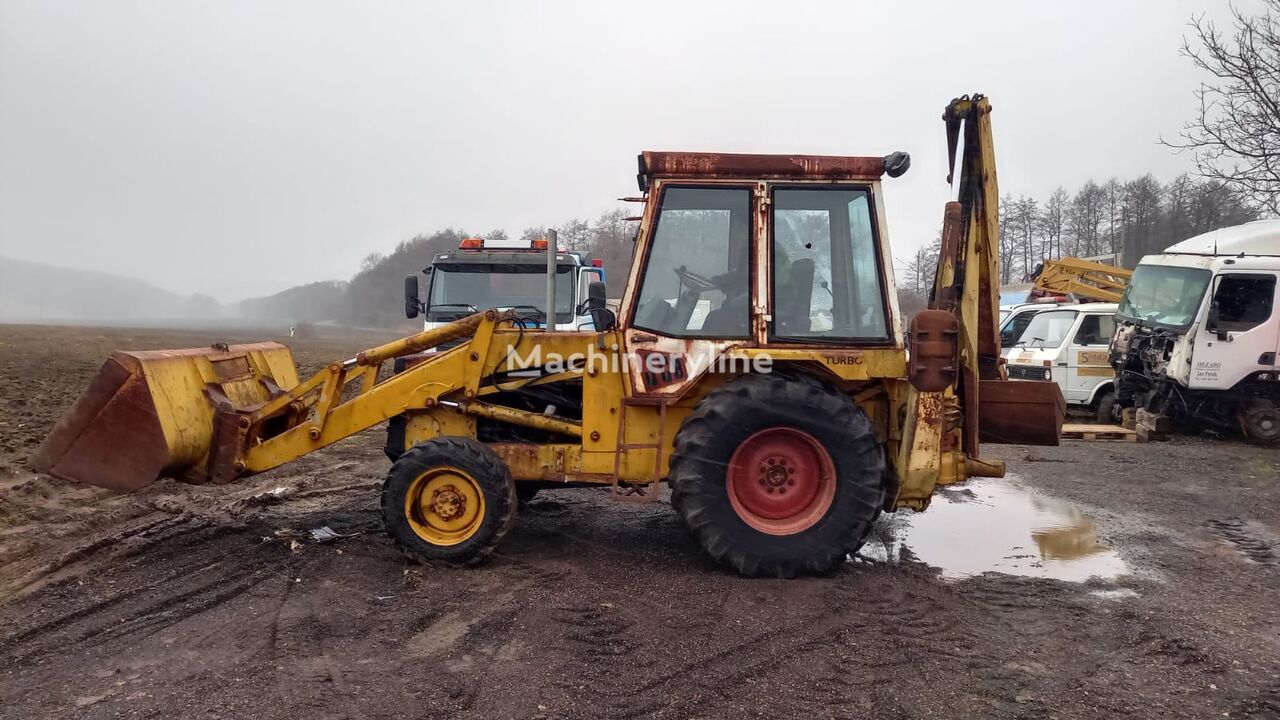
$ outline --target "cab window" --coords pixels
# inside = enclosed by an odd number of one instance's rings
[[[1036,311],[1025,311],[1013,316],[1002,328],[1000,332],[1000,341],[1002,347],[1012,346],[1021,336],[1035,315]]]
[[[749,292],[750,188],[666,187],[663,192],[638,298],[633,326],[671,337],[699,337],[737,339],[750,337]]]
[[[1222,275],[1213,297],[1213,302],[1217,308],[1218,317],[1217,330],[1236,332],[1242,332],[1258,326],[1267,321],[1271,315],[1276,285],[1276,277],[1272,275],[1239,275]]]
[[[772,262],[773,336],[777,339],[803,341],[843,340],[882,340],[888,337],[878,254],[868,191],[856,188],[815,187],[811,188],[776,188],[772,194]]]
[[[1098,345],[1109,345],[1115,329],[1114,315],[1087,315],[1082,319],[1072,344],[1085,346]]]

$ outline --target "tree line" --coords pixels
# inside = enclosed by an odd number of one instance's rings
[[[420,321],[408,321],[403,314],[403,277],[423,272],[438,254],[456,250],[463,239],[477,234],[451,228],[414,236],[401,242],[389,253],[372,253],[364,258],[357,272],[348,281],[325,281],[294,287],[271,296],[243,301],[239,309],[241,315],[252,319],[288,323],[336,323],[359,327],[408,327]],[[620,297],[627,278],[636,225],[622,208],[601,214],[593,220],[575,218],[556,226],[560,251],[581,251],[587,259],[599,258],[604,262],[610,297]],[[527,241],[546,236],[546,228],[532,227],[523,231],[520,240]],[[509,240],[508,234],[501,229],[480,235],[488,242]]]
[[[1100,184],[1091,179],[1071,193],[1061,186],[1043,198],[1007,193],[1000,200],[999,260],[1002,284],[1029,282],[1035,269],[1044,259],[1064,257],[1096,258],[1104,262],[1132,268],[1146,255],[1160,252],[1172,244],[1210,230],[1244,223],[1259,218],[1260,210],[1247,195],[1216,180],[1200,180],[1184,174],[1163,185],[1149,173],[1127,182],[1112,178]],[[898,284],[910,292],[927,293],[932,284],[940,247],[940,237],[907,260]]]

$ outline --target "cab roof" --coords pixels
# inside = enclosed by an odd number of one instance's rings
[[[900,176],[909,167],[910,159],[906,153],[897,152],[885,157],[859,156],[787,155],[690,152],[644,151],[638,157],[638,183],[641,190],[647,190],[654,178],[779,178],[876,181],[886,172],[892,177]]]
[[[1240,225],[1211,231],[1174,244],[1164,251],[1165,254],[1184,254],[1208,256],[1239,256],[1243,255],[1272,256],[1280,256],[1280,220],[1271,219],[1255,221]]]

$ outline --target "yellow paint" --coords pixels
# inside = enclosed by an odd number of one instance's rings
[[[1076,369],[1077,375],[1083,377],[1114,377],[1115,373],[1109,366],[1081,366]]]
[[[469,474],[461,469],[446,466],[431,469],[414,480],[405,496],[404,515],[413,531],[424,541],[436,546],[450,546],[460,544],[473,536],[482,524],[486,509],[486,504],[478,482]]]
[[[1035,279],[1034,287],[1039,290],[1074,295],[1087,300],[1112,303],[1119,302],[1133,274],[1131,270],[1105,264],[1069,257],[1045,260],[1040,273]]]

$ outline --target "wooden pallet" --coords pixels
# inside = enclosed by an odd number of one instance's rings
[[[1062,426],[1061,439],[1069,439],[1103,441],[1139,442],[1139,434],[1134,430],[1117,425],[1087,424],[1073,424],[1069,423]]]

